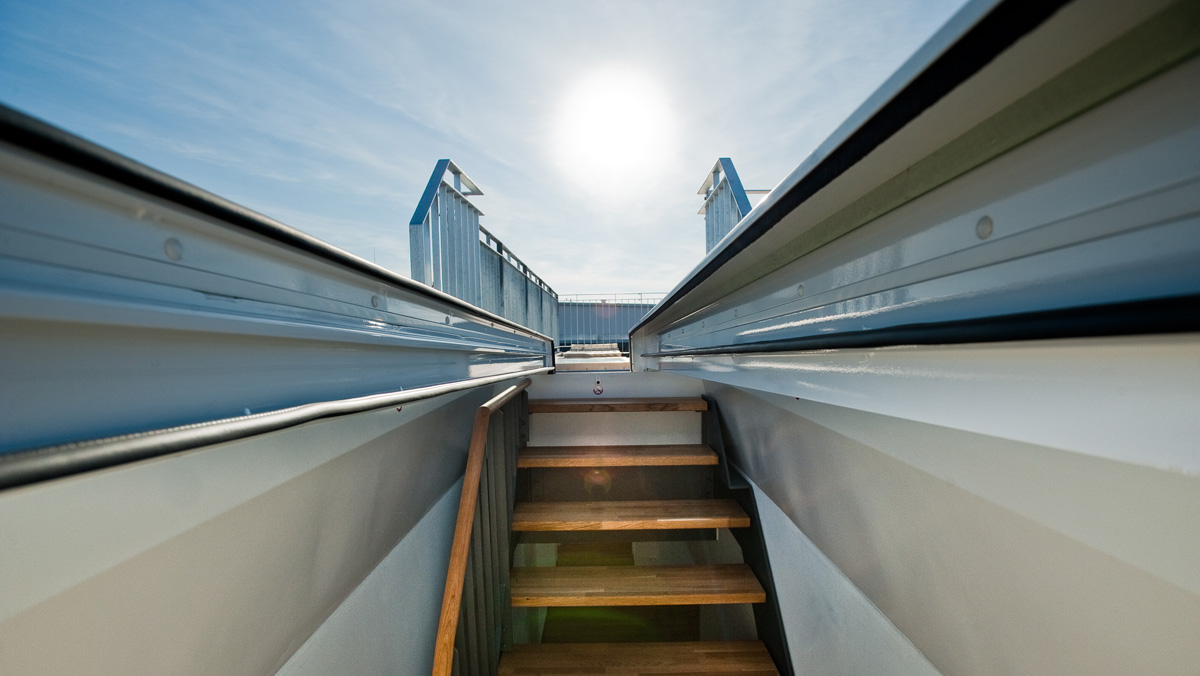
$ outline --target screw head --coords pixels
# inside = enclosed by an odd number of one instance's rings
[[[380,297],[377,295],[372,295],[371,300],[371,305],[375,308],[379,308],[382,302]]]
[[[985,240],[993,234],[994,226],[992,219],[988,216],[985,215],[978,220],[975,230],[977,237],[981,240]]]
[[[170,260],[175,261],[181,260],[183,252],[182,242],[175,238],[168,238],[164,244],[164,251],[166,255]]]

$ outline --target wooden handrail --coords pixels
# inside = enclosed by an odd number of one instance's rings
[[[531,384],[531,380],[526,378],[497,395],[477,409],[473,427],[452,548],[449,563],[436,642],[432,674],[436,676],[449,676],[452,670],[455,639],[471,537],[491,415],[502,407]]]

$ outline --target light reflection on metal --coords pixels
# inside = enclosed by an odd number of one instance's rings
[[[770,324],[758,328],[742,330],[737,332],[737,337],[755,336],[766,333],[773,333],[821,323],[846,322],[850,320],[862,319],[897,309],[920,304],[924,301],[910,301],[895,304],[889,307],[878,307],[867,310],[841,312],[798,320]],[[826,327],[819,330],[826,331],[835,331],[834,327]]]

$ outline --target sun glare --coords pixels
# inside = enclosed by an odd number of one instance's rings
[[[610,68],[585,75],[568,90],[558,113],[554,137],[554,150],[558,164],[572,180],[592,193],[604,194],[619,190],[632,191],[648,187],[656,166],[660,166],[674,147],[674,127],[671,110],[662,87],[646,74],[632,69]]]

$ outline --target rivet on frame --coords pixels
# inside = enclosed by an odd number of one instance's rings
[[[993,234],[994,226],[992,219],[988,216],[985,215],[978,220],[975,230],[977,237],[981,240],[986,240]]]
[[[183,254],[183,249],[182,244],[177,238],[168,238],[164,244],[164,251],[167,257],[173,261],[180,261]]]

